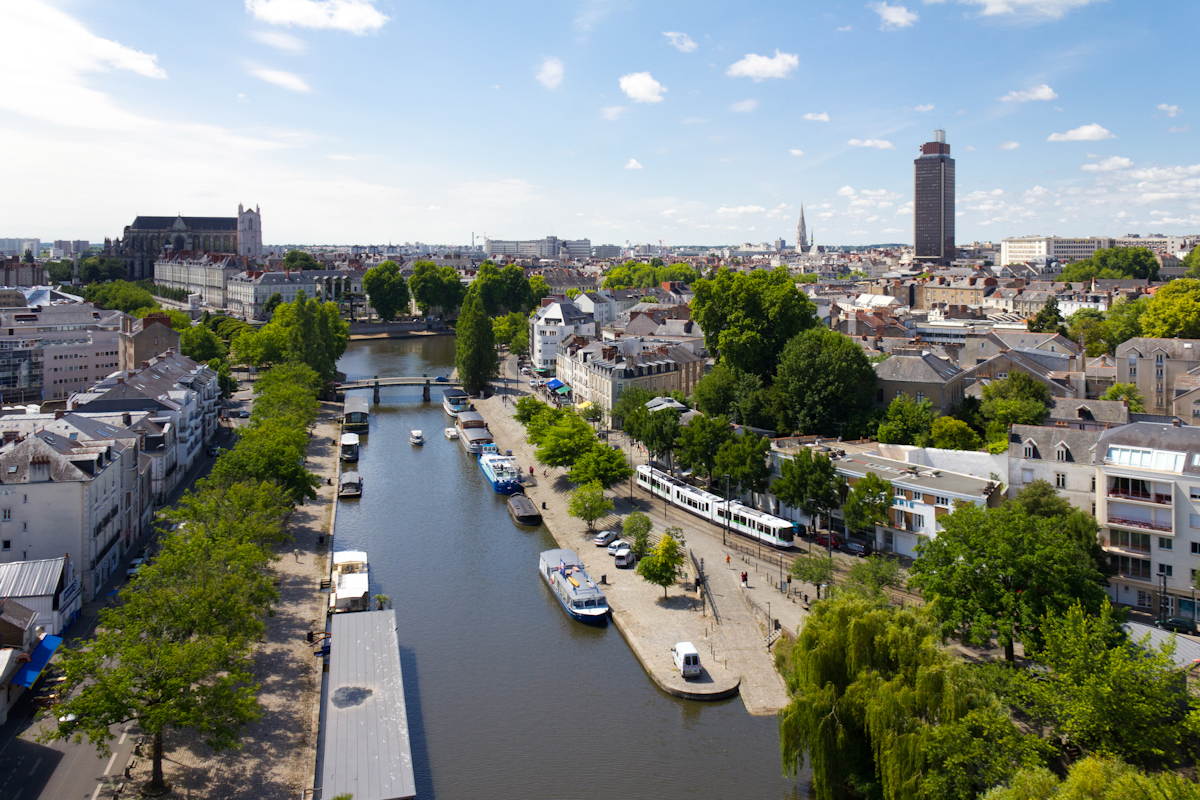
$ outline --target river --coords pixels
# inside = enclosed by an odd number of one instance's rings
[[[473,458],[442,433],[450,422],[435,388],[433,400],[424,404],[418,387],[384,387],[357,468],[366,481],[362,500],[341,503],[337,514],[336,549],[363,549],[370,555],[372,592],[390,595],[398,612],[399,633],[418,797],[428,799],[609,797],[616,798],[806,798],[806,783],[782,778],[775,718],[748,716],[739,699],[707,704],[676,699],[660,691],[647,677],[615,627],[595,629],[570,621],[537,575],[537,553],[557,546],[547,530],[520,530],[507,515],[503,498],[492,492]],[[352,342],[337,367],[351,380],[383,375],[448,375],[453,368],[454,340],[450,337]],[[410,429],[423,429],[427,444],[416,448],[407,441]]]

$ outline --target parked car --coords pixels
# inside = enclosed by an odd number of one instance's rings
[[[531,380],[530,379],[529,384],[532,388],[536,388],[538,386],[538,382],[535,380]]]
[[[625,548],[617,551],[615,555],[615,566],[619,568],[633,567],[636,563],[636,558],[630,548]]]
[[[435,382],[449,382],[449,378],[445,376],[440,375],[435,377]]]
[[[673,660],[676,667],[685,679],[700,676],[702,671],[698,651],[691,642],[678,642],[671,650]]]
[[[525,375],[530,375],[531,373],[530,369],[527,367],[521,367],[520,372]]]
[[[611,542],[608,546],[607,551],[609,555],[615,556],[618,551],[622,549],[630,549],[630,544],[622,539],[618,539]]]
[[[131,580],[136,577],[143,567],[145,562],[144,558],[139,557],[132,560],[126,570],[126,578]]]
[[[598,547],[606,546],[618,538],[617,531],[607,530],[597,533],[593,540],[594,544]]]
[[[233,411],[233,415],[239,418],[250,418],[250,412],[246,410],[241,409],[234,412]]]
[[[863,557],[870,556],[873,552],[873,545],[867,542],[851,541],[847,541],[840,545],[842,550],[852,555]]]
[[[1200,629],[1198,629],[1197,623],[1191,619],[1178,617],[1170,617],[1163,620],[1156,621],[1156,626],[1162,629],[1177,633],[1182,633],[1190,635],[1200,635]]]
[[[836,550],[842,546],[843,540],[835,534],[832,537],[832,545],[830,541],[831,535],[827,532],[820,532],[816,534],[816,545],[823,547],[831,547]]]

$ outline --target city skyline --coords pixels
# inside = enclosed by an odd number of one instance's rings
[[[715,4],[656,5],[596,0],[519,11],[482,5],[459,10],[379,0],[246,0],[215,4],[200,16],[131,0],[32,1],[0,8],[0,22],[11,34],[9,78],[0,89],[0,140],[7,152],[23,154],[8,165],[10,191],[0,203],[1,235],[104,241],[138,215],[223,215],[247,198],[268,211],[264,242],[376,243],[390,240],[464,244],[484,238],[589,238],[595,243],[738,243],[792,239],[802,201],[819,246],[912,241],[912,158],[934,128],[944,128],[957,153],[958,243],[1036,233],[1061,235],[1184,234],[1200,228],[1200,170],[1189,116],[1186,47],[1171,52],[1176,68],[1164,71],[1146,55],[1200,18],[1195,4],[1168,1],[1152,16],[1128,6],[1095,0],[940,0],[795,7],[777,2],[748,12]]]

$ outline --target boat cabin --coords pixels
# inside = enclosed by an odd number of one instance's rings
[[[331,584],[330,608],[333,613],[369,610],[370,597],[369,590],[369,567],[366,553],[362,551],[336,551],[333,555],[333,569]]]
[[[338,493],[339,497],[356,497],[362,495],[363,484],[363,480],[359,473],[352,471],[348,471],[342,473],[339,483],[339,488]]]
[[[486,428],[486,421],[480,413],[472,411],[465,411],[458,414],[457,419],[457,426],[460,430],[464,430],[476,428]]]
[[[344,433],[340,439],[340,456],[341,460],[350,462],[357,461],[359,457],[360,441],[358,434],[352,433]]]
[[[369,409],[367,397],[357,396],[347,397],[344,402],[343,413],[343,426],[347,429],[366,429],[369,425]]]

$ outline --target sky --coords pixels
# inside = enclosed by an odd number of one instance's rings
[[[801,202],[818,245],[912,242],[912,158],[940,126],[956,157],[958,243],[1030,234],[1073,236],[1200,232],[1200,98],[1194,86],[1200,60],[1189,40],[1200,19],[1196,0],[882,0],[873,2],[605,0],[428,3],[399,0],[213,0],[185,3],[138,0],[20,0],[0,3],[0,28],[6,35],[0,82],[0,135],[5,191],[0,194],[0,237],[85,238],[95,242],[117,235],[139,214],[233,216],[239,203],[261,206],[265,243],[349,244],[421,242],[453,244],[554,235],[601,243],[730,244],[794,239]]]

